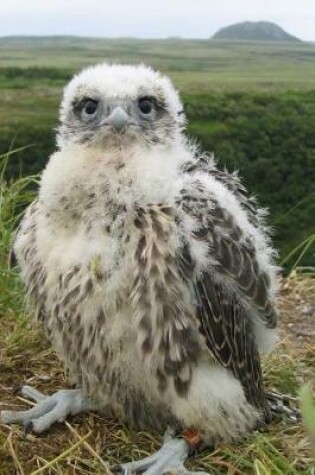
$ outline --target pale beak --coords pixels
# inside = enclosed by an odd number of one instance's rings
[[[130,119],[129,116],[125,110],[121,106],[117,106],[111,113],[108,117],[106,121],[106,124],[110,125],[114,128],[116,132],[121,133],[123,132]]]

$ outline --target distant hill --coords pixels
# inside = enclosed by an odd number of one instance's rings
[[[276,24],[271,22],[261,21],[259,22],[244,22],[231,25],[220,29],[212,38],[216,40],[237,40],[260,41],[285,42],[301,42],[301,40],[294,36],[288,33]]]

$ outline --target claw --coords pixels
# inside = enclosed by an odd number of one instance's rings
[[[122,472],[122,468],[121,464],[117,464],[109,467],[110,471],[111,472],[115,474],[120,474]]]
[[[14,395],[16,395],[22,392],[22,390],[23,386],[19,385],[15,385],[13,388],[12,393]]]
[[[20,391],[25,398],[28,398],[38,403],[39,402],[44,400],[47,399],[47,396],[46,396],[42,393],[34,388],[25,385],[20,388]]]
[[[136,475],[140,474],[147,475],[209,475],[204,472],[189,472],[184,466],[184,461],[188,458],[189,450],[189,446],[183,438],[174,438],[170,440],[169,435],[166,435],[166,440],[160,450],[159,450],[154,454],[141,460],[127,463],[115,465],[109,468],[114,474],[132,475]]]
[[[64,421],[68,415],[74,415],[87,410],[94,409],[95,405],[90,401],[86,400],[82,395],[80,390],[61,390],[50,396],[46,396],[30,386],[24,386],[22,389],[23,396],[34,400],[37,404],[29,410],[21,411],[4,411],[0,412],[0,417],[4,423],[8,424],[19,423],[23,428],[24,437],[32,431],[39,433],[43,432],[56,422]]]
[[[23,424],[23,436],[26,437],[29,433],[33,431],[34,427],[34,425],[32,421],[28,421]]]

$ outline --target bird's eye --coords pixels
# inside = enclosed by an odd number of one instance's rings
[[[153,101],[151,98],[141,98],[138,103],[139,111],[140,109],[141,113],[147,115],[151,113],[153,109],[154,106]]]
[[[94,115],[98,107],[98,102],[97,100],[89,99],[85,102],[83,109],[84,113],[89,116]]]

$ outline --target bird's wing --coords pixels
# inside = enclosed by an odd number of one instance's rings
[[[211,354],[221,366],[232,371],[234,375],[241,383],[248,401],[259,408],[265,408],[265,397],[263,389],[259,354],[249,319],[245,309],[233,294],[227,295],[226,288],[214,281],[210,274],[206,272],[197,280],[194,288],[197,318],[200,322],[200,331],[203,335]]]
[[[242,385],[248,400],[258,407],[266,407],[261,375],[260,360],[253,327],[253,318],[260,318],[266,327],[274,328],[276,324],[276,312],[270,294],[270,279],[258,262],[257,251],[254,241],[241,230],[231,213],[225,208],[196,180],[188,190],[183,189],[177,204],[184,214],[192,218],[195,226],[191,236],[196,245],[202,244],[208,248],[209,263],[193,280],[192,299],[196,307],[196,313],[200,323],[200,331],[205,337],[208,348],[219,364],[233,372]],[[184,243],[180,255],[180,263],[183,278],[187,278],[188,274],[184,264],[191,261],[191,241]],[[255,209],[251,207],[252,218],[254,218]],[[227,193],[233,191],[227,189]]]
[[[277,323],[277,312],[274,305],[272,294],[272,282],[268,273],[259,263],[257,248],[253,238],[244,232],[236,222],[232,214],[217,201],[198,181],[192,182],[192,186],[188,190],[182,189],[181,197],[177,204],[183,211],[194,219],[197,224],[193,238],[205,243],[209,246],[212,259],[216,260],[215,271],[220,275],[240,292],[249,306],[253,307],[255,314],[264,324],[268,328],[275,328]],[[231,174],[217,170],[210,162],[207,169],[201,168],[199,163],[198,169],[210,174],[218,181],[224,185],[227,193],[233,193],[242,209],[246,212],[248,222],[255,228],[259,228],[261,236],[267,248],[269,244],[269,238],[263,231],[262,217],[263,213],[258,209],[255,199],[247,196],[247,192],[235,174]],[[195,171],[194,167],[187,172]]]
[[[188,162],[183,167],[183,172],[190,174],[199,171],[212,176],[219,182],[223,184],[229,191],[233,193],[241,205],[246,211],[249,221],[253,226],[260,227],[262,223],[262,218],[265,216],[266,210],[259,209],[258,204],[254,196],[250,195],[245,187],[240,180],[237,172],[235,171],[231,173],[226,170],[221,170],[217,168],[213,159],[206,154],[199,156]]]

